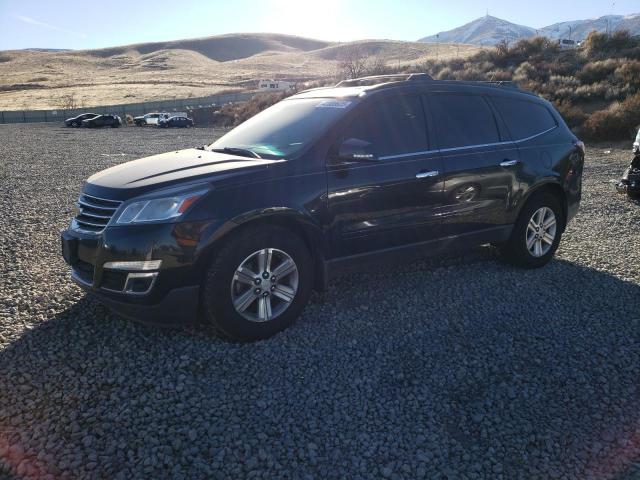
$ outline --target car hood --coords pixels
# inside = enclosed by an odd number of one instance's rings
[[[109,168],[95,174],[88,179],[86,187],[97,194],[108,195],[104,198],[125,199],[161,187],[168,186],[187,181],[209,181],[220,180],[266,169],[271,165],[284,162],[283,160],[254,159],[192,148],[151,156],[128,162]]]

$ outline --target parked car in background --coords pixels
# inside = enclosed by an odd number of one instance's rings
[[[191,321],[199,316],[226,337],[244,341],[266,338],[287,327],[299,316],[314,288],[324,289],[335,276],[371,263],[394,262],[485,244],[496,245],[507,261],[525,268],[539,268],[551,261],[567,224],[577,213],[581,197],[584,144],[572,133],[552,104],[531,93],[501,83],[434,80],[425,74],[370,77],[342,82],[335,87],[312,89],[289,97],[249,119],[207,147],[174,151],[121,164],[93,175],[85,183],[78,202],[79,209],[69,228],[61,233],[63,255],[77,284],[125,316],[167,325]],[[503,295],[515,295],[524,287],[516,286]]]
[[[579,42],[569,39],[559,39],[558,42],[559,45],[561,50],[568,50],[577,48],[579,46]]]
[[[155,112],[153,113],[149,113],[138,117],[134,117],[134,121],[135,125],[140,127],[150,125],[156,126],[162,121],[167,119],[173,115],[165,112]]]
[[[108,114],[103,115],[99,115],[95,117],[83,120],[81,126],[89,128],[110,127],[115,128],[122,126],[122,121],[120,117],[116,115]]]
[[[93,118],[99,115],[100,114],[94,113],[84,113],[74,117],[66,119],[64,123],[68,127],[80,127],[82,126],[82,122],[87,119]]]
[[[162,128],[188,128],[193,127],[194,123],[192,119],[185,116],[173,116],[169,118],[160,122],[158,126]]]
[[[640,198],[640,130],[639,130],[632,148],[633,158],[631,162],[624,172],[619,183],[618,183],[616,187],[619,193],[626,194],[630,197],[635,199]]]

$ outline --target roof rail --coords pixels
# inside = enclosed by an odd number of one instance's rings
[[[477,83],[490,85],[501,86],[509,88],[511,88],[519,90],[518,86],[515,82],[511,81],[477,81]]]
[[[431,76],[425,73],[413,73],[411,74],[400,74],[380,75],[370,76],[346,80],[341,81],[335,85],[335,87],[356,86],[374,85],[382,83],[398,81],[414,81],[418,80],[422,81],[429,80],[434,80]]]

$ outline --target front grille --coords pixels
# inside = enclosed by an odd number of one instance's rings
[[[91,196],[86,194],[82,194],[79,199],[77,204],[78,208],[78,213],[75,220],[79,229],[96,233],[102,232],[122,202],[120,201],[104,199]]]

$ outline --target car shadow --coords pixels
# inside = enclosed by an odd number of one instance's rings
[[[147,443],[149,421],[158,434],[183,439],[172,451],[176,461],[187,457],[205,463],[213,461],[206,453],[191,451],[193,435],[215,439],[237,429],[279,436],[278,418],[333,434],[336,418],[310,415],[320,397],[328,412],[341,410],[346,402],[364,402],[368,409],[352,420],[355,429],[362,428],[395,403],[395,419],[377,424],[384,430],[370,435],[377,439],[393,434],[419,449],[416,435],[426,435],[436,444],[454,445],[482,466],[488,451],[508,451],[501,466],[507,479],[533,468],[546,478],[548,464],[569,476],[605,478],[623,474],[640,453],[638,366],[640,286],[606,273],[560,259],[539,270],[520,270],[497,261],[494,249],[482,248],[461,255],[392,266],[336,279],[325,294],[315,295],[295,326],[267,341],[245,345],[225,342],[211,336],[206,328],[158,329],[123,320],[88,297],[23,333],[0,351],[0,457],[11,471],[58,475],[66,469],[91,467],[100,476],[112,476],[131,462],[141,462],[156,442]],[[48,448],[62,443],[66,450],[82,452],[75,468]],[[402,419],[416,426],[414,431],[395,430]],[[244,462],[244,455],[228,444],[238,463]],[[139,448],[121,454],[119,443]],[[433,459],[445,467],[451,460],[444,456]],[[320,463],[331,464],[320,446]],[[177,428],[173,417],[181,413],[183,426]],[[290,411],[291,397],[303,404]],[[275,460],[287,463],[274,446]],[[365,455],[360,450],[343,455]]]

